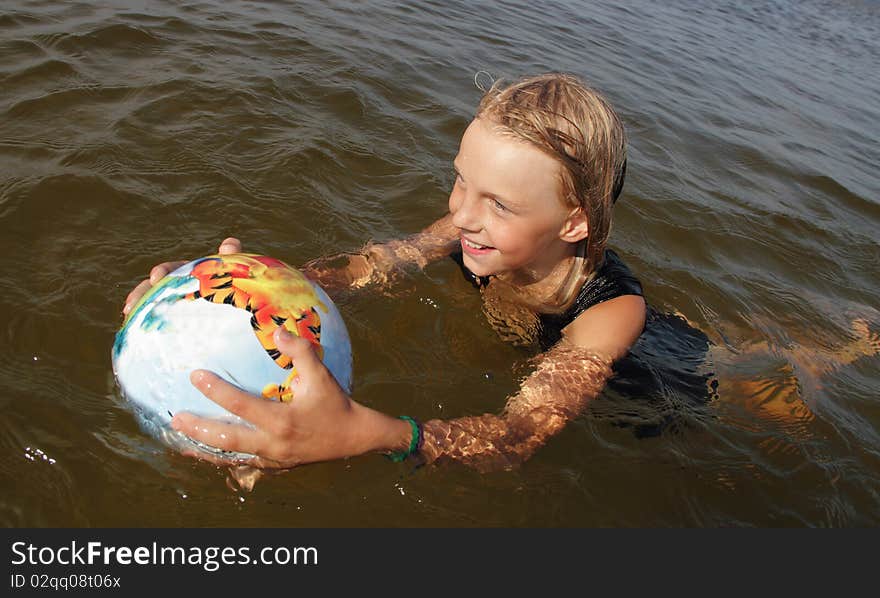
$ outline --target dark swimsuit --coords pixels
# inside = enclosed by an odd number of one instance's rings
[[[558,314],[549,314],[539,313],[540,332],[539,341],[542,350],[547,350],[561,339],[563,329],[575,320],[581,313],[602,302],[625,295],[643,296],[642,285],[613,250],[606,250],[603,263],[594,277],[583,285],[573,303],[565,312]],[[490,283],[491,277],[476,275],[464,265],[462,251],[451,254],[452,259],[459,265],[465,277],[477,288],[484,288]]]
[[[676,407],[682,404],[704,405],[713,397],[716,384],[713,373],[706,372],[706,356],[709,345],[708,337],[702,332],[692,327],[681,316],[660,313],[648,306],[645,327],[638,340],[625,357],[615,362],[613,368],[615,375],[608,381],[606,395],[627,400],[635,398],[648,400],[655,408],[624,421],[613,413],[609,416],[619,425],[632,426],[638,437],[653,436],[680,421],[681,411]],[[542,350],[546,350],[561,339],[563,329],[586,310],[602,302],[625,295],[643,296],[642,285],[615,252],[609,249],[605,253],[604,261],[593,278],[584,284],[571,307],[561,314],[538,314],[540,329],[538,340]],[[466,278],[477,288],[485,288],[491,281],[491,277],[477,276],[464,265],[462,252],[450,254]]]

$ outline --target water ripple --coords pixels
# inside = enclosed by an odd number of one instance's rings
[[[149,9],[32,1],[0,15],[0,250],[7,258],[0,270],[0,354],[2,482],[13,491],[0,502],[0,522],[9,526],[132,524],[118,504],[141,506],[145,524],[276,524],[279,504],[292,522],[368,521],[439,525],[876,525],[880,455],[877,356],[860,356],[814,377],[789,358],[801,346],[828,355],[855,342],[854,320],[880,327],[876,306],[880,180],[876,174],[880,83],[876,76],[880,13],[872,2],[761,2],[584,4],[571,1],[482,5],[456,0],[402,4],[377,0],[359,4],[309,1],[290,4],[158,3]],[[607,93],[626,123],[630,138],[629,179],[617,212],[612,244],[640,276],[653,307],[683,313],[711,338],[720,397],[699,408],[673,382],[695,364],[665,364],[672,379],[651,402],[635,403],[610,391],[520,471],[484,477],[454,468],[424,472],[404,482],[369,460],[320,466],[270,480],[265,501],[240,502],[223,484],[224,473],[171,455],[143,435],[108,381],[108,352],[124,295],[158,261],[205,255],[228,234],[241,236],[247,248],[294,262],[416,232],[445,211],[450,164],[480,94],[472,81],[477,70],[504,78],[550,69],[579,73]],[[498,411],[529,368],[526,354],[501,342],[479,312],[479,301],[451,263],[406,276],[397,294],[341,298],[355,348],[358,399],[386,411],[445,417]],[[633,433],[675,421],[656,437]],[[642,500],[645,484],[657,491],[649,509]]]

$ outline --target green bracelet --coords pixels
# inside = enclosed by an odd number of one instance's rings
[[[401,462],[413,454],[417,452],[420,447],[422,436],[422,429],[421,424],[411,417],[407,416],[401,416],[398,418],[408,422],[411,426],[412,434],[409,446],[406,451],[396,451],[386,454],[386,457],[393,462]]]

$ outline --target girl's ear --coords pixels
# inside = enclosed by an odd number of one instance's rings
[[[589,233],[589,225],[587,217],[583,209],[579,207],[572,209],[562,226],[559,237],[566,242],[578,242],[588,237]]]

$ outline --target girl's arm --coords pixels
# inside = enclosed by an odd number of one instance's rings
[[[447,256],[453,251],[459,242],[458,229],[452,225],[451,214],[447,214],[417,234],[401,240],[394,240],[379,244],[368,244],[361,253],[347,253],[318,258],[304,265],[302,269],[305,274],[326,289],[343,288],[357,288],[373,284],[383,285],[393,280],[395,274],[408,267],[424,268],[427,264]]]
[[[575,346],[563,341],[541,356],[536,370],[524,381],[519,391],[509,399],[502,415],[489,414],[445,420],[430,420],[424,424],[424,442],[422,454],[427,462],[450,460],[464,463],[482,471],[510,468],[526,460],[571,420],[577,417],[591,400],[598,396],[611,374],[611,360],[587,349]]]
[[[602,303],[587,310],[565,329],[563,340],[540,357],[537,368],[523,383],[518,393],[510,398],[502,414],[429,421],[424,424],[425,439],[422,453],[427,461],[450,460],[462,462],[483,470],[509,467],[527,460],[543,444],[583,411],[587,404],[599,394],[612,374],[611,366],[614,360],[624,356],[641,333],[645,320],[645,302],[639,296],[623,296]]]
[[[451,222],[451,215],[447,214],[419,233],[403,240],[396,240],[381,244],[370,244],[360,253],[348,253],[319,258],[304,265],[301,269],[306,276],[315,281],[332,294],[334,290],[363,287],[369,284],[383,285],[391,281],[395,273],[410,265],[415,265],[421,268],[427,264],[447,256],[453,251],[458,242],[458,232]],[[126,316],[133,305],[154,285],[165,276],[187,262],[183,260],[163,263],[153,267],[148,278],[137,285],[127,296],[122,313]],[[237,238],[227,238],[219,245],[218,254],[239,253],[243,251],[241,243]]]
[[[511,398],[502,414],[425,422],[422,454],[427,461],[456,460],[481,469],[505,468],[523,461],[574,418],[600,392],[611,373],[613,357],[622,355],[640,334],[644,321],[644,303],[640,297],[625,296],[610,300],[585,312],[565,330],[566,338],[542,357],[536,371],[527,378],[519,392]],[[220,449],[260,455],[249,464],[259,467],[276,468],[353,456],[375,451],[384,452],[406,450],[412,437],[409,424],[358,403],[344,393],[305,339],[291,337],[280,326],[275,335],[276,346],[295,361],[299,375],[293,386],[294,400],[289,403],[272,402],[250,395],[210,373],[194,372],[193,383],[210,399],[253,424],[252,428],[178,413],[171,422],[174,428],[197,440]],[[583,346],[583,330],[597,335]]]

